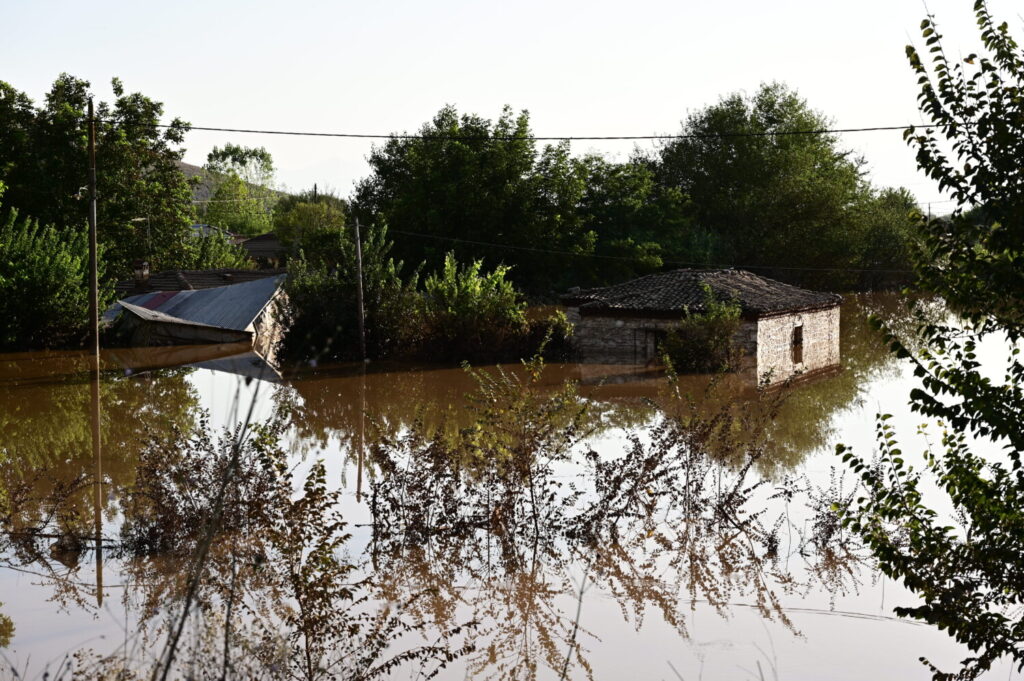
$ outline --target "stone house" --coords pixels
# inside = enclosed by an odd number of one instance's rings
[[[658,344],[670,328],[686,315],[705,311],[706,285],[718,300],[732,300],[741,307],[741,324],[734,339],[744,356],[744,368],[753,370],[759,381],[779,382],[794,376],[839,366],[839,325],[841,296],[830,293],[811,291],[756,275],[747,271],[730,269],[680,269],[650,275],[610,287],[571,291],[561,298],[568,318],[575,326],[573,340],[577,357],[581,362],[644,365],[658,362]]]

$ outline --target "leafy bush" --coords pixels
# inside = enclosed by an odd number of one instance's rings
[[[322,232],[342,230],[346,223],[345,215],[346,205],[343,200],[331,195],[318,195],[315,200],[310,192],[297,196],[290,196],[280,201],[275,208],[274,219],[274,233],[285,245],[294,250],[303,249],[309,239]]]
[[[732,339],[740,325],[740,306],[733,301],[721,301],[717,299],[709,286],[702,284],[705,297],[704,312],[686,315],[677,326],[669,330],[661,345],[661,352],[677,371],[697,373],[727,371],[736,367],[739,359],[739,350]]]
[[[571,353],[571,340],[574,329],[563,311],[556,311],[548,316],[542,318],[529,320],[528,329],[521,347],[521,357],[527,357],[535,354],[547,360],[563,361],[568,359]]]
[[[0,218],[0,340],[0,349],[9,351],[80,344],[88,333],[88,232],[84,227],[59,229],[25,218],[19,218],[17,210],[11,209],[4,218]],[[101,311],[110,297],[108,291],[101,291],[100,303]]]
[[[461,268],[452,253],[447,253],[442,270],[424,280],[424,293],[420,308],[422,328],[422,349],[432,357],[462,360],[471,360],[482,357],[489,359],[507,354],[510,350],[517,349],[528,333],[529,327],[525,314],[525,305],[519,293],[506,277],[509,267],[499,266],[489,273],[481,273],[482,261],[477,260]]]
[[[295,358],[355,359],[359,357],[358,320],[355,243],[347,233],[338,229],[315,234],[308,256],[304,251],[293,263],[285,286],[290,327],[283,342],[285,353]],[[417,276],[415,272],[407,281],[400,276],[401,264],[388,256],[392,243],[386,239],[386,228],[371,228],[363,239],[362,250],[366,345],[368,354],[375,358],[390,356],[397,348],[409,345],[415,327],[409,321],[416,309],[415,293]]]

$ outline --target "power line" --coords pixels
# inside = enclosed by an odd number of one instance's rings
[[[905,125],[797,130],[739,132],[731,133],[703,133],[648,135],[603,135],[591,136],[581,135],[559,136],[509,135],[457,135],[392,133],[388,134],[366,133],[319,132],[201,126],[132,122],[120,122],[119,125],[130,127],[168,128],[183,127],[189,131],[228,132],[233,133],[359,139],[435,140],[478,141],[492,140],[511,141],[646,141],[727,138],[797,136],[923,129],[934,129],[936,125]]]
[[[387,232],[409,236],[514,250],[579,257],[635,262],[643,262],[642,258],[635,257],[575,252],[498,243],[420,233],[389,228]],[[900,269],[805,267],[795,267],[760,265],[746,265],[692,262],[673,260],[662,260],[663,264],[692,267],[728,269],[733,268],[753,270],[819,271],[900,273],[911,274],[912,270]]]

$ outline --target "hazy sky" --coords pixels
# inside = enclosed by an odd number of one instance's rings
[[[375,133],[414,131],[446,103],[494,119],[504,104],[529,109],[537,135],[635,135],[676,132],[683,117],[732,91],[753,92],[763,80],[787,83],[842,128],[918,123],[915,80],[906,63],[903,46],[919,37],[918,26],[927,9],[920,0],[867,0],[839,3],[820,0],[697,2],[686,0],[473,2],[453,0],[426,2],[261,2],[257,1],[75,2],[0,0],[0,77],[38,100],[62,70],[91,81],[101,99],[110,99],[110,77],[165,103],[166,113],[203,126]],[[211,147],[228,141],[270,149],[286,187],[299,190],[316,182],[347,195],[367,170],[368,141],[193,132],[188,135],[186,160],[200,165]],[[845,145],[866,157],[875,183],[906,185],[924,202],[943,198],[919,173],[898,131],[845,135]],[[931,0],[928,7],[939,19],[949,51],[966,54],[977,47],[969,0]],[[633,143],[583,143],[574,145],[575,152],[602,151],[623,159]],[[1023,23],[1012,0],[990,0],[993,13],[1019,29]]]

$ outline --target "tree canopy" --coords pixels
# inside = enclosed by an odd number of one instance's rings
[[[274,188],[274,168],[271,154],[264,147],[252,148],[227,143],[223,148],[216,147],[209,153],[205,169],[213,181],[215,189],[211,198],[205,205],[203,218],[207,223],[235,234],[253,236],[272,231],[274,222],[274,207],[279,197]]]
[[[694,253],[724,264],[756,270],[785,279],[844,288],[857,285],[857,278],[850,270],[867,268],[866,252],[870,232],[891,224],[892,236],[902,236],[911,220],[912,206],[902,215],[888,211],[884,222],[873,214],[892,203],[878,204],[878,194],[866,180],[862,160],[841,147],[836,134],[806,134],[830,128],[832,121],[812,107],[794,91],[780,83],[763,84],[751,97],[737,92],[690,116],[683,124],[680,138],[664,144],[653,158],[659,181],[689,197],[697,224],[706,236],[704,252]],[[906,261],[895,265],[906,268]]]
[[[180,254],[193,220],[190,184],[177,166],[183,154],[182,144],[189,125],[176,117],[164,128],[157,127],[165,110],[162,104],[139,93],[128,93],[119,79],[112,80],[115,102],[96,104],[98,209],[99,233],[109,276],[127,276],[134,258],[148,259],[156,267],[173,266]],[[39,222],[72,234],[86,223],[88,204],[86,193],[88,159],[86,113],[91,83],[64,73],[57,78],[40,108],[7,82],[0,82],[0,177],[8,186],[4,203]]]

